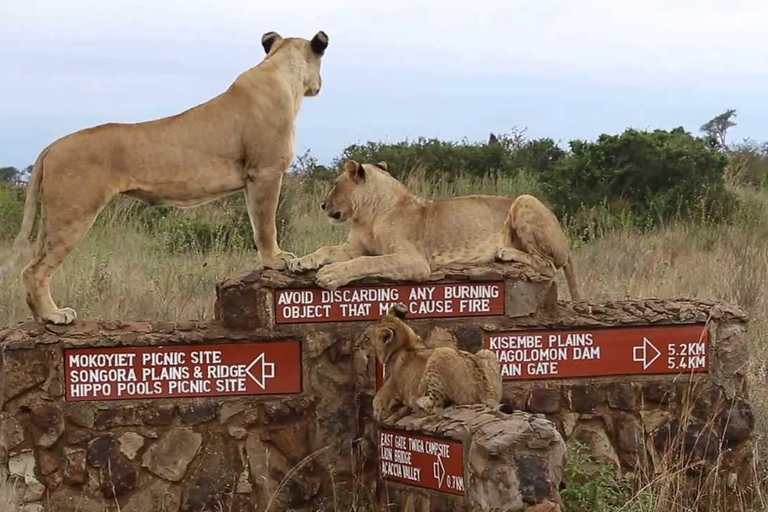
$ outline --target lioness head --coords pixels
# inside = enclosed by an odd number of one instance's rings
[[[299,38],[283,38],[276,32],[268,32],[262,36],[262,45],[268,58],[279,52],[293,52],[296,59],[305,64],[303,75],[305,96],[316,96],[321,89],[322,81],[320,73],[321,59],[329,43],[328,36],[321,30],[310,40]]]
[[[376,164],[361,164],[349,159],[344,165],[342,173],[338,176],[321,206],[328,216],[332,224],[341,224],[354,217],[356,212],[367,206],[371,206],[381,194],[387,194],[393,187],[402,187],[387,171],[387,162],[380,162]]]
[[[377,358],[382,364],[386,363],[393,354],[402,349],[414,349],[421,345],[420,337],[403,321],[407,313],[407,307],[401,303],[391,307],[387,314],[376,323],[368,327],[363,335],[363,342],[368,346],[373,345]]]

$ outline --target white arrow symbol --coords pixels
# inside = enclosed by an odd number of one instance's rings
[[[433,465],[433,475],[438,481],[438,487],[442,487],[445,474],[445,469],[441,459],[440,455],[437,455],[437,461]]]
[[[661,354],[659,350],[653,345],[651,341],[644,337],[642,346],[637,346],[633,347],[633,362],[642,362],[644,370],[651,366],[658,358]],[[656,354],[649,353],[649,350]]]
[[[245,371],[248,376],[263,390],[265,390],[266,380],[275,377],[275,364],[265,360],[265,354],[261,352],[250,364]],[[255,372],[259,377],[258,379],[250,370],[256,365]],[[256,366],[259,362],[261,366]]]

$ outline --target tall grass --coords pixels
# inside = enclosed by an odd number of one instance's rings
[[[94,229],[63,266],[53,283],[53,295],[59,304],[73,307],[84,317],[107,319],[208,319],[212,318],[215,282],[227,276],[258,267],[258,253],[232,233],[250,229],[242,225],[244,212],[239,197],[193,209],[169,211],[155,217],[129,200],[117,200],[102,216]],[[743,206],[727,222],[713,223],[704,218],[691,222],[681,220],[653,230],[643,230],[629,223],[614,223],[588,242],[575,241],[575,265],[584,293],[591,301],[651,297],[670,298],[677,297],[704,298],[737,303],[749,311],[752,357],[749,377],[757,428],[758,454],[768,454],[768,394],[759,391],[768,388],[768,264],[768,193],[757,188],[732,188]],[[302,255],[328,243],[337,243],[346,237],[346,229],[329,225],[320,207],[325,185],[291,175],[284,186],[278,218],[282,248]],[[446,197],[475,193],[514,195],[539,192],[537,180],[522,173],[513,179],[456,177],[450,181],[428,180],[416,170],[406,181],[414,191],[425,197]],[[0,326],[28,319],[20,279],[6,278],[0,289]],[[174,230],[181,218],[191,225],[206,225],[233,231],[195,242],[175,246],[167,240],[179,236]],[[641,508],[648,511],[683,512],[685,506],[677,504]],[[7,258],[11,243],[0,241],[0,259]],[[768,490],[766,467],[761,467],[757,476]]]

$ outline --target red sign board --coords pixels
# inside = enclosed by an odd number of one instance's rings
[[[468,282],[451,284],[428,284],[362,287],[347,287],[332,291],[319,289],[284,289],[275,291],[276,323],[281,324],[377,320],[387,313],[390,307],[398,303],[404,303],[409,309],[409,318],[465,317],[503,315],[505,311],[504,282]]]
[[[302,389],[301,354],[300,342],[295,341],[277,341],[279,342],[172,346],[64,349],[66,401],[146,399],[300,393]]]
[[[461,443],[442,438],[386,429],[382,429],[379,434],[379,461],[381,475],[383,479],[462,496],[465,494],[463,447]]]
[[[487,333],[484,337],[484,347],[495,352],[500,361],[503,380],[519,380],[650,374],[707,373],[709,363],[709,336],[705,325],[677,325],[622,328],[606,328],[582,330],[513,331],[500,333]]]

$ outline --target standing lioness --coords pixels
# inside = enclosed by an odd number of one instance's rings
[[[40,230],[33,259],[23,272],[28,304],[35,318],[58,324],[70,324],[77,318],[72,308],[59,309],[51,298],[50,283],[53,275],[75,245],[87,232],[100,212],[113,196],[122,193],[155,205],[194,206],[244,189],[256,246],[266,268],[284,268],[286,260],[294,256],[281,250],[277,244],[275,219],[282,178],[293,157],[295,119],[304,97],[317,95],[321,87],[321,58],[328,45],[328,37],[322,30],[311,39],[283,38],[273,31],[262,36],[262,44],[267,56],[259,65],[241,74],[225,92],[203,104],[175,116],[138,124],[106,124],[74,133],[58,140],[43,150],[35,163],[28,189],[22,228],[13,246],[17,258],[26,245],[33,226],[39,194],[42,207]],[[12,262],[0,269],[0,276],[11,266]]]
[[[347,242],[338,246],[323,247],[304,257],[288,261],[288,268],[295,273],[322,267],[317,274],[317,281],[322,287],[333,290],[352,281],[368,277],[380,277],[398,280],[424,280],[436,265],[453,263],[485,263],[497,260],[522,262],[545,276],[553,277],[557,269],[564,268],[572,300],[581,300],[571,260],[569,243],[555,215],[533,196],[523,195],[516,198],[477,195],[434,201],[424,200],[416,196],[388,173],[384,162],[374,165],[348,161],[322,206],[332,223],[352,222]]]

